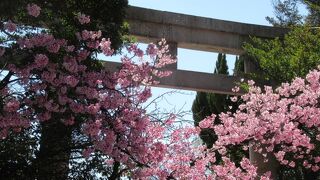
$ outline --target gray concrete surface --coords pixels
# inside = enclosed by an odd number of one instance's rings
[[[148,43],[156,41],[164,37],[168,41],[177,42],[179,47],[183,48],[213,52],[217,52],[240,55],[243,51],[242,47],[243,43],[249,40],[249,36],[253,36],[263,38],[270,38],[281,37],[288,32],[288,29],[266,26],[242,23],[220,20],[216,19],[182,14],[169,12],[130,6],[127,11],[127,18],[126,18],[130,25],[130,33],[135,36],[136,36],[139,41]]]

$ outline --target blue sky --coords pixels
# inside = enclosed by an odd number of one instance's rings
[[[199,16],[246,23],[264,25],[269,25],[265,18],[267,16],[272,16],[273,14],[272,0],[129,0],[130,5],[160,10],[180,13]],[[217,55],[216,53],[212,53],[188,50],[184,49],[178,49],[178,69],[206,72],[212,73],[213,72]],[[160,109],[163,111],[169,111],[172,109],[178,110],[179,109],[186,111],[190,110],[196,93],[192,91],[179,91],[182,92],[169,96],[158,104]],[[153,88],[153,97],[158,96],[170,90],[171,89]],[[227,56],[228,65],[230,70],[232,71],[234,64],[235,56]],[[183,117],[190,120],[193,116],[188,115]],[[207,82],[211,84],[215,82]]]

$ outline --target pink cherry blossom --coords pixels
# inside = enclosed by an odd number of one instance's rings
[[[114,51],[111,47],[111,43],[110,39],[107,39],[103,38],[100,43],[99,45],[104,55],[109,56],[113,54],[114,52]]]
[[[55,42],[47,46],[48,51],[51,53],[58,53],[60,49],[60,44],[57,42]]]
[[[199,127],[202,128],[212,128],[212,119],[216,118],[215,117],[215,115],[212,116],[201,121],[200,120]]]
[[[20,105],[19,101],[18,101],[14,99],[13,99],[8,102],[7,103],[4,108],[6,111],[11,112],[17,111],[19,109]]]
[[[71,75],[69,75],[64,78],[64,82],[72,87],[76,87],[79,81],[77,78]]]
[[[49,60],[47,56],[43,54],[38,54],[35,56],[35,60],[34,60],[37,66],[38,67],[42,68],[46,66],[48,64]]]
[[[15,32],[17,28],[16,24],[9,20],[6,24],[5,22],[4,28],[9,32]]]
[[[33,4],[28,4],[27,6],[27,10],[29,15],[34,17],[38,17],[40,14],[41,8],[35,4],[31,3]]]
[[[90,16],[84,15],[86,14],[78,13],[77,18],[80,23],[80,24],[84,25],[82,24],[86,24],[90,23]]]
[[[150,56],[152,58],[156,57],[156,56],[158,53],[158,49],[156,45],[152,43],[150,44],[149,44],[146,50],[146,54]]]
[[[67,52],[73,52],[75,48],[73,45],[69,45],[71,46],[67,46],[66,49]]]

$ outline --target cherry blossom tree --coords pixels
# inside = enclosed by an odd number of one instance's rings
[[[229,160],[227,149],[233,146],[242,145],[244,150],[247,151],[251,148],[255,151],[263,155],[265,162],[269,160],[268,156],[271,154],[275,156],[276,160],[283,165],[293,168],[298,165],[300,165],[315,172],[319,171],[319,167],[320,157],[317,148],[320,137],[319,127],[320,121],[319,115],[320,111],[319,103],[320,97],[320,68],[311,71],[303,78],[297,77],[290,83],[282,83],[281,86],[274,90],[270,87],[266,86],[262,89],[254,85],[254,81],[248,81],[249,88],[249,92],[241,97],[243,102],[235,113],[228,112],[220,114],[221,124],[216,126],[214,122],[216,115],[210,116],[200,122],[199,127],[203,129],[211,129],[215,131],[218,137],[212,148],[208,149],[200,146],[194,147],[188,143],[187,139],[196,134],[199,129],[193,128],[194,129],[183,128],[176,135],[174,131],[170,137],[179,145],[174,145],[174,157],[171,156],[164,162],[169,164],[169,169],[174,177],[192,179],[213,179],[217,178],[226,179],[269,179],[272,172],[265,172],[265,174],[258,174],[258,169],[248,159],[243,158],[239,166]],[[219,154],[223,161],[220,165],[214,165],[215,157]],[[234,87],[235,92],[239,91],[239,87]],[[232,101],[238,101],[235,96]],[[182,143],[186,146],[179,146]],[[214,154],[216,150],[218,154]],[[174,163],[170,162],[171,159]]]
[[[315,172],[319,170],[319,153],[316,147],[319,141],[319,111],[319,85],[320,71],[317,69],[309,72],[305,78],[296,78],[290,83],[284,83],[274,91],[271,87],[266,86],[262,89],[255,86],[253,81],[249,81],[249,92],[241,97],[244,102],[239,108],[236,113],[225,113],[219,114],[223,125],[212,127],[218,135],[218,139],[215,144],[216,148],[220,149],[225,152],[225,146],[241,144],[245,145],[244,148],[252,147],[255,151],[260,153],[265,157],[271,152],[281,164],[292,168],[299,164],[300,165]],[[208,118],[207,121],[209,124],[212,120]],[[265,162],[269,159],[265,158]]]
[[[13,131],[18,133],[22,129],[30,127],[33,123],[39,123],[41,127],[40,131],[41,137],[39,151],[33,164],[36,172],[35,178],[45,177],[50,178],[66,179],[68,175],[71,140],[74,128],[79,130],[86,141],[80,149],[84,149],[83,156],[89,158],[91,154],[97,151],[101,152],[105,155],[111,169],[109,179],[117,179],[125,173],[138,171],[139,167],[152,160],[146,158],[162,147],[148,130],[154,126],[141,105],[151,96],[150,85],[157,83],[156,77],[164,77],[170,73],[159,69],[176,61],[167,54],[167,48],[162,41],[159,46],[150,43],[145,53],[134,44],[128,45],[127,49],[131,55],[122,57],[122,66],[114,72],[107,71],[103,62],[96,61],[96,53],[102,53],[107,56],[111,56],[115,52],[111,47],[111,42],[108,38],[102,37],[102,31],[91,31],[84,29],[73,35],[78,41],[68,41],[68,39],[56,38],[48,28],[18,27],[14,21],[4,22],[1,30],[5,35],[5,40],[1,42],[1,57],[4,65],[3,76],[1,80],[1,123],[0,130],[1,138],[5,139],[7,135]],[[46,14],[41,14],[42,8],[35,4],[28,4],[25,9],[30,19],[40,17],[45,18]],[[89,15],[79,12],[73,19],[81,25],[89,24],[91,20]],[[137,57],[139,62],[135,63],[132,57]],[[54,133],[47,133],[53,129]]]

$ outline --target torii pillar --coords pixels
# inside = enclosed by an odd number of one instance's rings
[[[178,49],[178,44],[179,43],[170,41],[168,42],[167,43],[169,49],[167,50],[169,50],[168,54],[170,54],[173,59],[177,59]],[[171,64],[167,66],[166,65],[166,69],[173,70],[177,70],[177,64],[178,62],[173,63],[175,64]]]
[[[264,147],[261,148],[263,149],[261,153],[256,152],[255,149],[257,147],[256,142],[253,141],[249,143],[253,146],[249,146],[249,157],[251,164],[255,165],[258,169],[257,168],[258,178],[256,179],[260,179],[260,176],[269,171],[271,172],[271,178],[273,179],[277,179],[278,175],[279,166],[280,166],[279,162],[276,159],[273,153],[268,153]],[[259,73],[259,69],[255,63],[251,60],[246,58],[244,62],[244,69],[245,73]],[[261,154],[268,154],[266,158]],[[265,159],[269,160],[265,163],[264,161]]]

